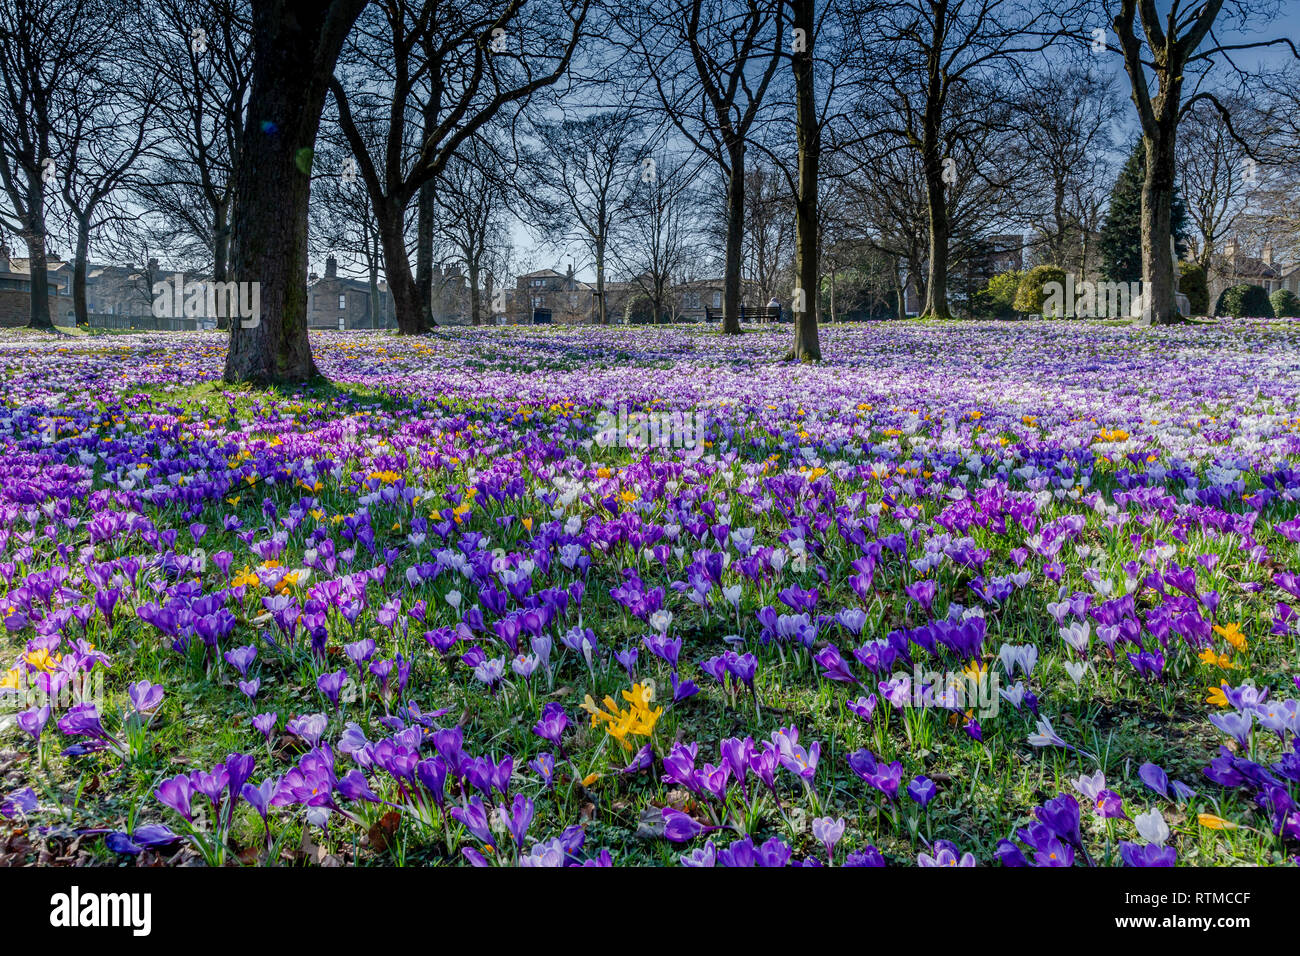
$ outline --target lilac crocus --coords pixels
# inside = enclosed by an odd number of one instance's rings
[[[829,817],[820,817],[813,820],[812,825],[813,836],[825,847],[829,864],[833,864],[833,855],[834,847],[841,839],[845,830],[845,822],[844,818],[833,819]]]
[[[159,685],[155,685],[147,680],[142,680],[128,685],[128,693],[134,709],[137,713],[146,716],[152,715],[160,705],[164,694],[164,688]]]
[[[15,719],[20,729],[27,733],[38,743],[45,727],[51,715],[51,706],[47,704],[40,707],[32,708],[17,714]]]
[[[252,719],[252,724],[257,731],[262,734],[269,744],[277,726],[278,716],[277,712],[268,712],[255,715]]]

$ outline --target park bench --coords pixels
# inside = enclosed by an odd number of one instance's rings
[[[741,305],[740,310],[740,319],[741,323],[750,322],[757,322],[764,323],[790,321],[789,317],[784,315],[782,309],[778,306],[769,306],[758,307]],[[717,310],[706,307],[703,309],[705,322],[720,322],[723,315],[722,310]]]

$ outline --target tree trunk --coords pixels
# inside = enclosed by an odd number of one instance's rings
[[[307,322],[307,236],[311,162],[328,83],[341,47],[366,0],[253,0],[253,65],[243,145],[234,170],[235,204],[230,253],[230,281],[257,283],[259,310],[254,316],[233,320],[224,376],[227,383],[244,382],[260,386],[307,381],[318,374],[310,349]]]
[[[476,258],[470,258],[467,269],[470,288],[470,309],[472,325],[477,326],[482,325],[481,298],[479,287],[479,276],[480,270]]]
[[[28,214],[21,237],[28,249],[31,292],[28,328],[52,330],[54,328],[49,307],[49,287],[47,263],[43,189],[39,173],[32,177],[28,187],[27,204]]]
[[[927,283],[922,317],[950,319],[947,300],[947,280],[949,245],[949,223],[947,211],[941,160],[936,151],[927,156],[925,164],[929,231],[929,254]]]
[[[896,297],[896,318],[901,320],[906,319],[906,286],[902,279],[900,267],[900,259],[894,258],[893,275]]]
[[[1175,123],[1160,123],[1152,136],[1144,136],[1146,167],[1141,199],[1141,246],[1144,288],[1143,302],[1144,308],[1143,321],[1155,325],[1173,324],[1179,320],[1174,295],[1174,270],[1172,244],[1172,201],[1175,172],[1174,146],[1176,131]]]
[[[433,250],[434,202],[433,181],[422,184],[417,195],[416,256],[415,278],[425,327],[432,327],[436,322],[433,311],[432,295],[433,281]]]
[[[742,249],[745,192],[744,175],[744,141],[730,148],[730,171],[727,187],[727,207],[724,282],[724,308],[722,334],[741,334],[740,316]]]
[[[87,265],[90,231],[89,216],[77,216],[77,229],[72,286],[75,325],[84,327],[89,325],[86,291]]]
[[[231,317],[225,380],[261,386],[306,381],[317,375],[307,331],[307,210],[311,187],[311,163],[328,81],[348,32],[365,0],[254,0],[252,14],[253,59],[246,131],[234,172],[235,214],[230,236],[230,281],[257,283],[258,315]]]
[[[798,192],[795,202],[796,229],[795,269],[798,285],[793,300],[794,343],[786,359],[805,362],[821,360],[817,315],[817,305],[820,276],[818,240],[818,173],[820,154],[820,130],[816,108],[812,52],[815,23],[814,10],[815,0],[793,0],[793,22],[796,29],[802,29],[807,41],[803,50],[794,53],[792,60],[796,89],[796,118],[798,149]]]
[[[369,289],[370,315],[372,327],[377,329],[383,327],[382,303],[379,288],[377,263],[373,259],[369,265]]]
[[[374,209],[385,266],[385,271],[399,335],[420,334],[427,331],[426,310],[422,305],[418,285],[411,269],[405,242],[404,217],[406,202],[402,196],[394,195],[381,204],[376,204]]]
[[[609,325],[605,296],[605,266],[604,262],[605,256],[604,241],[597,242],[595,260],[596,284],[596,319],[599,325]]]

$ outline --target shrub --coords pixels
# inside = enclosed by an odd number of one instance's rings
[[[1017,270],[1011,270],[992,276],[985,287],[977,291],[972,297],[971,306],[972,312],[976,317],[1005,319],[1014,317],[1016,313],[1014,302],[1023,273]]]
[[[1281,289],[1274,292],[1270,297],[1270,301],[1275,317],[1282,318],[1300,317],[1300,297],[1290,290]]]
[[[1179,291],[1187,296],[1191,314],[1199,316],[1207,314],[1208,308],[1208,288],[1205,268],[1198,263],[1192,262],[1181,262],[1179,266],[1180,274]]]
[[[655,318],[652,300],[643,293],[636,293],[628,299],[624,307],[624,323],[629,324],[640,325],[653,324]]]
[[[1261,317],[1272,318],[1274,314],[1267,292],[1262,286],[1244,283],[1228,287],[1220,296],[1215,309],[1215,314],[1219,316],[1246,317]]]
[[[1044,285],[1053,282],[1058,283],[1063,289],[1066,278],[1065,270],[1053,265],[1039,265],[1024,274],[1018,285],[1013,305],[1016,311],[1027,314],[1042,314],[1045,298]],[[1060,317],[1064,316],[1066,309],[1062,307]]]

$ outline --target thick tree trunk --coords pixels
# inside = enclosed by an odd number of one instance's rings
[[[941,159],[936,152],[926,158],[927,199],[929,231],[929,247],[928,272],[922,316],[930,318],[951,318],[947,301],[947,281],[950,227],[947,211]]]
[[[385,270],[399,335],[423,334],[428,329],[427,314],[416,279],[412,272],[405,243],[404,218],[406,205],[401,196],[392,196],[383,205],[376,205],[375,212],[384,258]],[[431,305],[431,294],[425,300]]]
[[[744,175],[745,171],[744,146],[743,142],[732,147],[730,154],[730,172],[727,184],[727,206],[722,334],[741,334],[740,316],[742,249],[745,192]]]
[[[818,328],[817,305],[820,274],[818,239],[818,173],[820,154],[820,130],[816,109],[812,55],[815,0],[793,0],[793,21],[796,29],[802,29],[807,40],[804,50],[795,53],[792,60],[796,87],[796,118],[798,149],[798,192],[795,202],[796,231],[795,268],[798,286],[793,299],[794,341],[788,359],[802,362],[819,361],[821,357]]]
[[[1179,320],[1174,294],[1174,269],[1172,243],[1172,202],[1175,172],[1174,145],[1177,127],[1172,123],[1161,123],[1152,136],[1144,136],[1146,155],[1146,168],[1141,199],[1141,247],[1144,287],[1143,303],[1144,307],[1143,321],[1156,325],[1172,324]]]
[[[90,229],[89,217],[78,216],[72,287],[75,322],[77,326],[89,326],[86,296],[86,286]]]
[[[432,327],[436,322],[433,311],[432,295],[433,287],[433,250],[434,202],[433,181],[422,184],[417,194],[416,261],[415,278],[425,327]]]
[[[259,313],[232,321],[224,380],[259,385],[308,381],[317,374],[310,347],[307,323],[307,232],[311,162],[328,82],[346,35],[365,4],[364,0],[253,0],[253,66],[243,145],[234,172],[236,204],[231,236],[230,281],[258,283]]]
[[[54,329],[49,306],[49,286],[47,260],[43,189],[38,174],[28,187],[27,203],[28,213],[21,236],[28,250],[31,295],[28,328]]]

